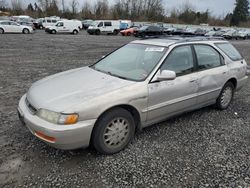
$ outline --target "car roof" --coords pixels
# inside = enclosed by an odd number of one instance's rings
[[[171,36],[166,36],[166,37],[148,38],[143,39],[139,40],[132,41],[131,43],[141,44],[152,45],[168,47],[175,44],[180,44],[193,43],[197,43],[211,44],[219,42],[227,42],[224,38],[220,37],[181,37],[175,36],[177,37]]]

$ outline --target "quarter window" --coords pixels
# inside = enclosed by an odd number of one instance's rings
[[[190,46],[182,46],[174,49],[167,58],[163,64],[161,68],[161,72],[163,70],[170,70],[175,72],[177,76],[186,75],[184,74],[192,73],[194,69],[193,59],[192,50]]]
[[[222,58],[220,54],[214,49],[211,47],[207,45],[195,45],[194,47],[196,52],[198,63],[198,68],[201,70],[208,69],[220,66],[222,63]]]
[[[234,61],[241,60],[242,58],[241,54],[236,50],[234,46],[229,43],[219,43],[215,45],[220,48],[226,55]]]

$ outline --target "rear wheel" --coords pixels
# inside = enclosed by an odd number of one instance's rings
[[[118,30],[114,30],[113,33],[115,35],[116,35],[120,32]]]
[[[31,32],[26,28],[23,29],[23,34],[29,34]]]
[[[234,90],[235,88],[232,82],[227,82],[224,86],[216,102],[216,105],[218,109],[223,110],[227,108],[230,104],[233,98],[234,94]]]
[[[4,34],[4,31],[1,27],[0,30],[0,34]]]
[[[74,35],[78,34],[78,32],[79,31],[75,30],[73,32]]]
[[[104,114],[98,121],[94,128],[92,138],[92,142],[94,146],[97,151],[103,154],[113,154],[118,152],[125,148],[130,142],[132,139],[134,135],[135,131],[135,125],[134,120],[131,114],[126,110],[122,108],[115,108]]]

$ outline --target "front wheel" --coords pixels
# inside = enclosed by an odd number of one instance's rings
[[[95,33],[96,35],[100,35],[100,30],[96,30]]]
[[[79,31],[75,30],[73,32],[74,35],[78,34],[78,32]]]
[[[217,108],[221,110],[227,109],[231,102],[232,102],[234,94],[234,89],[235,89],[234,85],[230,82],[227,82],[224,86],[220,94],[220,95],[217,100],[216,103]]]
[[[0,30],[0,34],[4,34],[4,31],[1,27]]]
[[[52,34],[56,34],[56,30],[52,30],[51,32]]]
[[[101,117],[98,121],[94,128],[92,138],[92,142],[94,146],[97,151],[103,154],[113,154],[118,152],[125,148],[130,142],[132,139],[134,135],[135,131],[135,125],[134,120],[131,114],[126,110],[122,108],[116,108],[112,110],[111,110],[102,116]]]
[[[31,32],[29,30],[25,28],[24,30],[23,28],[23,34],[29,34]]]

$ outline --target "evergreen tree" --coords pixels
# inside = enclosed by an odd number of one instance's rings
[[[249,16],[249,1],[247,0],[236,0],[235,8],[233,12],[232,18],[230,24],[232,26],[236,25],[237,26],[241,23],[239,22],[243,22],[247,21],[247,20]]]

